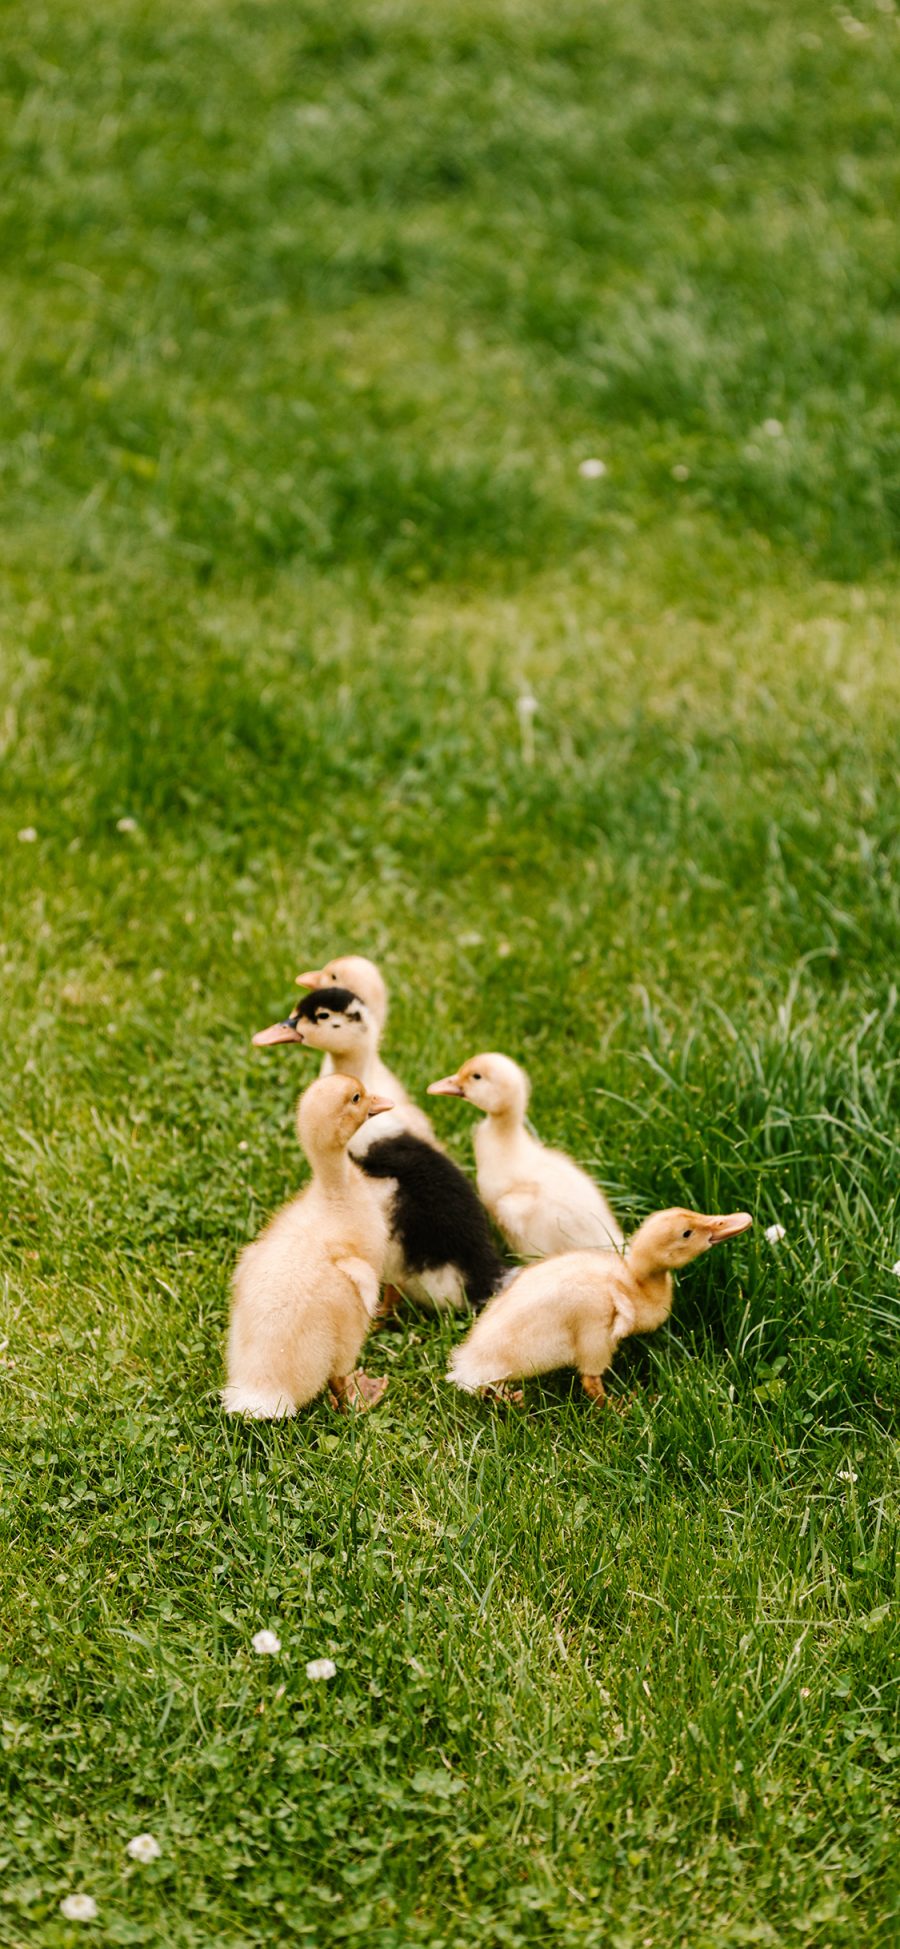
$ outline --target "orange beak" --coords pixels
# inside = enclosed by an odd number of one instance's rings
[[[451,1076],[434,1082],[427,1086],[427,1093],[435,1096],[440,1095],[461,1097],[465,1095],[464,1087],[456,1076]]]
[[[738,1212],[729,1215],[708,1218],[704,1222],[709,1229],[710,1244],[718,1244],[741,1234],[750,1228],[753,1222],[751,1214],[744,1212]]]
[[[314,989],[322,985],[323,981],[322,971],[310,971],[299,974],[295,979],[296,985],[306,989]]]
[[[253,1046],[270,1046],[283,1043],[296,1043],[303,1044],[304,1039],[301,1033],[289,1022],[279,1022],[254,1034],[252,1040]]]
[[[370,1097],[367,1109],[367,1117],[370,1118],[384,1112],[390,1111],[394,1106],[392,1100],[381,1097]]]

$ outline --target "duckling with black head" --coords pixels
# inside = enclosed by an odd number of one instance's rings
[[[402,1083],[387,1067],[379,1054],[379,1028],[371,1007],[356,992],[341,986],[318,986],[298,1000],[285,1020],[255,1034],[252,1041],[259,1047],[292,1042],[324,1053],[320,1074],[352,1074],[359,1077],[366,1088],[391,1097],[393,1107],[383,1135],[410,1132],[428,1143],[436,1143],[429,1119],[409,1097]],[[372,1134],[364,1124],[351,1144],[351,1154],[360,1158],[372,1140]]]
[[[495,1247],[488,1218],[471,1182],[434,1143],[429,1122],[414,1104],[393,1097],[394,1109],[382,1119],[381,1131],[361,1129],[351,1141],[351,1153],[380,1190],[390,1235],[384,1273],[387,1294],[380,1318],[390,1315],[400,1292],[430,1310],[456,1310],[484,1305],[506,1277],[507,1270]],[[348,989],[315,988],[296,1005],[287,1020],[257,1034],[253,1039],[259,1047],[290,1042],[326,1053],[338,1073],[351,1064],[368,1088],[400,1090],[378,1057],[377,1028],[366,1004]]]
[[[322,969],[303,972],[296,977],[296,986],[307,989],[338,987],[349,989],[364,1002],[374,1023],[379,1041],[383,1035],[388,1013],[388,990],[383,976],[376,964],[367,957],[354,953],[332,958],[324,963]]]

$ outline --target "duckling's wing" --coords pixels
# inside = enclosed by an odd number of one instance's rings
[[[349,1254],[345,1256],[335,1258],[335,1266],[351,1283],[362,1302],[369,1317],[373,1317],[377,1309],[380,1295],[380,1282],[372,1265],[367,1261]]]
[[[553,1371],[558,1368],[578,1364],[577,1329],[583,1316],[598,1311],[605,1322],[611,1311],[602,1283],[597,1293],[595,1254],[563,1254],[523,1269],[510,1284],[492,1300],[451,1358],[448,1377],[467,1392],[503,1380]]]
[[[541,1231],[540,1187],[535,1183],[520,1183],[494,1200],[493,1214],[499,1227],[514,1250],[526,1257],[538,1255],[545,1249],[540,1242],[535,1242]]]
[[[545,1152],[545,1195],[555,1219],[560,1241],[550,1249],[557,1251],[592,1249],[621,1249],[624,1242],[622,1231],[599,1185],[582,1167],[558,1149]]]
[[[599,1250],[609,1249],[619,1250],[624,1242],[623,1235],[613,1214],[596,1187],[591,1186],[596,1193],[596,1200],[579,1199],[561,1202],[556,1206],[555,1217],[558,1240],[553,1249],[557,1251],[590,1249]]]

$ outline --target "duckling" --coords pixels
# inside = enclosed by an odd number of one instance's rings
[[[748,1212],[708,1217],[683,1208],[671,1208],[649,1217],[632,1238],[626,1260],[607,1251],[569,1251],[522,1269],[488,1307],[453,1354],[447,1378],[466,1391],[495,1390],[510,1380],[569,1366],[577,1370],[586,1393],[600,1404],[606,1397],[601,1376],[610,1367],[617,1345],[628,1335],[653,1331],[668,1318],[673,1302],[673,1274],[714,1245],[741,1234],[753,1224]]]
[[[484,1053],[465,1062],[456,1074],[429,1085],[428,1094],[459,1096],[486,1113],[474,1133],[478,1189],[483,1202],[515,1252],[524,1258],[539,1258],[583,1248],[622,1249],[624,1236],[603,1194],[587,1173],[562,1151],[545,1146],[525,1128],[525,1119],[530,1090],[527,1073],[504,1054]]]
[[[509,1277],[509,1269],[496,1251],[487,1214],[470,1182],[450,1157],[408,1131],[371,1144],[360,1161],[363,1172],[383,1185],[390,1232],[384,1273],[388,1316],[403,1293],[431,1311],[463,1310],[467,1304],[478,1311]]]
[[[349,1149],[371,1180],[377,1181],[391,1235],[384,1267],[385,1295],[378,1323],[395,1311],[402,1292],[423,1306],[439,1310],[483,1305],[508,1274],[495,1248],[487,1216],[470,1181],[435,1144],[428,1121],[409,1103],[398,1105],[373,1132],[360,1130]],[[290,1042],[325,1051],[340,1070],[352,1062],[369,1089],[390,1076],[377,1061],[377,1031],[365,1003],[349,990],[318,988],[298,1002],[287,1021],[254,1035],[256,1045]]]
[[[300,973],[296,978],[296,986],[307,989],[340,987],[349,989],[363,1000],[375,1024],[378,1040],[383,1036],[388,1010],[388,996],[385,982],[377,966],[366,957],[354,954],[338,957],[326,963],[322,970]],[[327,1072],[323,1062],[323,1072]]]
[[[379,1056],[379,1027],[370,1007],[356,992],[344,987],[317,987],[297,1002],[286,1020],[256,1033],[253,1038],[254,1045],[263,1046],[292,1041],[325,1052],[320,1074],[338,1073],[358,1076],[368,1090],[391,1097],[393,1109],[388,1123],[377,1133],[382,1136],[408,1131],[437,1147],[432,1125],[426,1115],[412,1102],[398,1079],[387,1068]],[[374,1136],[364,1124],[351,1144],[351,1154],[359,1159],[368,1147]]]
[[[390,1111],[391,1103],[366,1090],[359,1080],[344,1075],[317,1079],[299,1099],[297,1133],[312,1168],[311,1184],[278,1212],[260,1236],[243,1251],[235,1271],[222,1403],[228,1412],[266,1419],[291,1415],[327,1387],[334,1407],[370,1408],[380,1400],[388,1383],[353,1370],[378,1304],[381,1272],[387,1246],[387,1225],[376,1193],[347,1153],[350,1140],[365,1121]]]

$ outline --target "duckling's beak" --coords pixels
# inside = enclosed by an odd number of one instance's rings
[[[323,984],[322,971],[309,971],[299,974],[295,979],[295,984],[305,989],[315,989]]]
[[[465,1093],[464,1087],[456,1076],[451,1076],[434,1082],[427,1086],[427,1093],[431,1095],[440,1095],[464,1097]]]
[[[384,1112],[389,1111],[394,1107],[392,1100],[381,1097],[370,1097],[367,1109],[367,1117],[370,1118]]]
[[[707,1219],[711,1246],[723,1242],[744,1232],[752,1226],[752,1216],[745,1212],[738,1212],[733,1214]]]
[[[304,1037],[290,1021],[284,1021],[272,1025],[254,1034],[252,1040],[253,1046],[270,1046],[283,1043],[303,1043]]]

